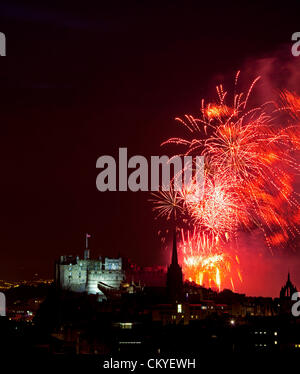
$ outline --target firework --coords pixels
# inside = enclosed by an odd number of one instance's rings
[[[200,197],[196,194],[193,195],[193,191],[196,187],[192,189],[190,187],[187,189],[191,190],[187,195],[183,189],[184,203],[191,219],[195,225],[200,231],[212,234],[221,238],[226,234],[234,232],[236,230],[238,222],[237,217],[241,220],[246,218],[244,210],[244,206],[239,194],[232,188],[232,184],[228,183],[229,179],[219,175],[211,176],[206,175],[204,179],[204,195]],[[193,181],[193,186],[196,184]]]
[[[283,107],[280,109],[283,109],[288,112],[291,116],[293,118],[299,121],[300,117],[300,97],[296,94],[287,90],[283,90],[280,95],[281,99],[283,103]]]
[[[159,210],[160,214],[168,217],[175,208],[178,213],[177,220],[180,226],[180,218],[184,213],[185,222],[194,227],[192,236],[182,237],[183,266],[186,278],[202,284],[205,278],[220,288],[223,279],[229,277],[233,286],[233,279],[229,275],[237,265],[235,258],[225,253],[224,244],[237,239],[239,230],[261,230],[270,249],[277,246],[284,246],[289,239],[299,233],[297,222],[300,215],[298,195],[293,189],[294,175],[300,172],[295,153],[300,148],[298,123],[300,110],[300,97],[284,90],[281,96],[284,106],[269,102],[249,108],[249,99],[255,85],[260,78],[255,79],[246,93],[236,93],[239,71],[236,77],[232,105],[224,103],[228,96],[222,85],[217,86],[217,102],[207,104],[202,100],[200,116],[185,115],[183,119],[176,118],[187,130],[189,135],[185,138],[171,138],[162,144],[175,144],[184,148],[183,155],[203,155],[205,159],[204,194],[199,197],[197,183],[194,179],[174,196],[173,190],[169,195],[162,192],[155,197],[157,201],[155,209]],[[283,120],[278,116],[283,113],[289,113],[288,120]],[[292,118],[297,123],[291,123]]]
[[[195,230],[192,235],[188,230],[186,237],[182,229],[182,239],[180,247],[183,259],[183,272],[186,279],[194,282],[200,285],[206,285],[210,287],[216,287],[220,290],[224,282],[225,281],[229,281],[233,288],[234,286],[234,282],[232,278],[232,269],[235,268],[239,277],[242,277],[238,268],[239,261],[237,256],[233,257],[223,250],[217,237],[200,233]]]
[[[295,145],[299,144],[299,138],[291,135],[290,126],[284,127],[276,121],[275,115],[278,111],[278,107],[274,104],[268,103],[249,109],[247,107],[250,95],[259,77],[254,80],[246,94],[240,93],[234,95],[232,107],[225,104],[226,93],[221,85],[217,87],[218,103],[206,104],[202,100],[201,115],[198,119],[188,114],[182,119],[176,118],[191,133],[191,138],[171,138],[162,144],[173,143],[184,146],[186,155],[197,153],[205,156],[206,171],[204,197],[202,203],[192,196],[193,186],[185,187],[189,192],[184,200],[191,217],[201,230],[210,230],[217,231],[220,237],[226,233],[234,233],[243,226],[249,229],[256,227],[263,231],[269,245],[272,241],[272,235],[280,232],[282,238],[288,238],[288,233],[295,235],[297,229],[294,223],[290,219],[290,213],[295,214],[299,208],[298,199],[292,188],[292,172],[299,172],[299,166],[293,155]],[[294,99],[294,108],[300,101]],[[237,83],[238,73],[235,82]]]
[[[157,218],[164,217],[168,220],[173,217],[176,221],[177,214],[183,211],[183,208],[181,202],[181,196],[179,192],[174,190],[173,186],[171,185],[169,191],[160,191],[156,193],[152,193],[152,198],[148,200],[153,202],[154,206],[153,210],[157,213]]]

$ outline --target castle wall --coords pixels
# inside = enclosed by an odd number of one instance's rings
[[[122,259],[113,259],[105,258],[104,262],[101,260],[89,260],[91,259],[84,260],[77,258],[72,260],[70,257],[62,257],[59,263],[56,264],[56,279],[61,289],[77,292],[86,292],[90,294],[99,294],[104,296],[102,292],[98,287],[98,283],[100,282],[109,288],[114,288],[119,289],[122,283],[125,279],[125,275],[122,269]]]

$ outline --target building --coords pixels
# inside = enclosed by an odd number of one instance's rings
[[[281,314],[285,314],[289,315],[291,313],[291,309],[293,304],[293,302],[291,298],[294,293],[297,292],[297,289],[291,281],[290,278],[290,273],[288,273],[288,278],[286,284],[281,288],[280,295],[279,299],[277,299],[278,302],[278,306]]]
[[[286,298],[291,299],[291,297],[293,294],[293,293],[297,292],[297,290],[295,286],[293,284],[290,279],[290,273],[288,273],[288,278],[286,283],[281,289],[280,294],[280,298],[282,299]]]
[[[172,260],[167,273],[167,295],[170,302],[174,303],[182,301],[183,297],[183,279],[182,270],[178,263],[177,247],[176,236],[176,230],[174,233],[173,239]]]
[[[56,284],[60,289],[75,292],[84,292],[91,294],[98,295],[98,300],[101,301],[106,298],[105,294],[119,290],[123,281],[125,280],[125,274],[122,268],[122,258],[106,258],[90,259],[90,250],[86,249],[84,252],[84,258],[82,259],[77,256],[61,256],[59,260],[55,264],[55,278]]]

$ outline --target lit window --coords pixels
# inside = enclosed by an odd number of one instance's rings
[[[177,313],[182,313],[182,304],[178,304],[177,307]]]
[[[120,327],[123,329],[132,329],[132,323],[128,322],[124,322],[126,323],[120,323]]]

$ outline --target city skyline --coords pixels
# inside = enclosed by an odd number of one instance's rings
[[[269,8],[258,4],[237,5],[230,2],[219,6],[217,12],[213,3],[184,9],[176,2],[170,8],[166,5],[132,6],[119,5],[117,12],[110,4],[98,6],[96,12],[87,9],[83,14],[75,5],[71,10],[66,7],[43,9],[42,5],[24,5],[5,2],[0,5],[1,30],[6,34],[7,58],[1,60],[1,79],[0,104],[3,128],[1,146],[3,166],[2,191],[3,201],[0,219],[0,242],[1,248],[0,279],[30,279],[36,274],[45,278],[52,277],[52,260],[65,253],[80,254],[84,246],[84,236],[87,231],[92,233],[91,248],[93,254],[114,257],[120,254],[143,266],[168,265],[170,257],[172,223],[155,220],[149,193],[143,192],[98,192],[96,186],[96,159],[105,154],[116,156],[120,147],[127,147],[131,155],[158,155],[164,152],[159,145],[174,133],[174,117],[199,111],[202,97],[214,97],[214,86],[221,82],[231,87],[236,71],[242,70],[241,84],[245,86],[259,74],[264,82],[258,90],[258,96],[264,98],[275,90],[286,89],[297,91],[299,60],[291,54],[291,37],[298,27],[297,13],[272,3],[273,14],[269,17]],[[275,295],[290,271],[296,284],[300,284],[300,259],[297,251],[299,239],[291,236],[284,247],[270,253],[260,233],[240,230],[239,235],[242,239],[240,246],[244,281],[235,288],[250,295]],[[164,244],[157,232],[168,230]],[[257,24],[253,30],[253,18]]]
[[[252,282],[253,276],[252,272],[249,273],[244,281],[240,283],[238,288],[233,289],[230,287],[222,287],[219,292],[225,289],[232,289],[231,291],[255,297],[270,297],[274,298],[278,297],[280,288],[285,281],[288,273],[290,273],[295,284],[299,284],[298,277],[298,263],[290,262],[284,266],[281,258],[276,258],[277,262],[276,267],[278,282],[274,282],[274,274],[265,274],[266,278],[264,278],[264,274],[270,266],[274,268],[274,264],[269,265],[265,263],[261,267],[260,272],[257,274],[258,284]],[[122,258],[130,261],[136,269],[157,270],[164,269],[165,274],[167,273],[167,269],[172,260],[173,235],[171,232],[170,239],[169,252],[165,263],[157,264],[143,264],[143,265],[136,263],[126,256],[124,256],[119,252],[113,257],[108,251],[106,255],[102,253],[90,248],[89,251],[91,259],[98,260],[100,255],[103,259],[106,257],[117,258]],[[10,278],[0,278],[3,284],[7,283],[7,287],[0,287],[3,290],[13,287],[20,284],[29,285],[35,283],[43,283],[47,284],[54,281],[54,275],[53,265],[55,261],[62,256],[62,253],[58,257],[53,259],[49,265],[49,276],[45,277],[41,274],[36,272],[26,278],[18,278],[14,279]],[[83,259],[86,246],[83,245],[82,251],[72,252],[65,252],[63,255],[72,256],[75,260],[76,256]],[[252,259],[253,263],[249,265],[256,268],[256,272],[258,268],[255,260],[256,254]],[[212,287],[214,290],[219,291],[217,285],[213,283]],[[204,283],[202,287],[210,288],[210,285]],[[263,288],[260,286],[262,278],[264,286]],[[188,280],[183,274],[184,281]],[[82,241],[85,242],[86,233]],[[181,265],[180,259],[181,257],[179,254],[179,264]],[[94,235],[90,235],[90,241]],[[268,283],[268,279],[270,279],[270,283]]]

